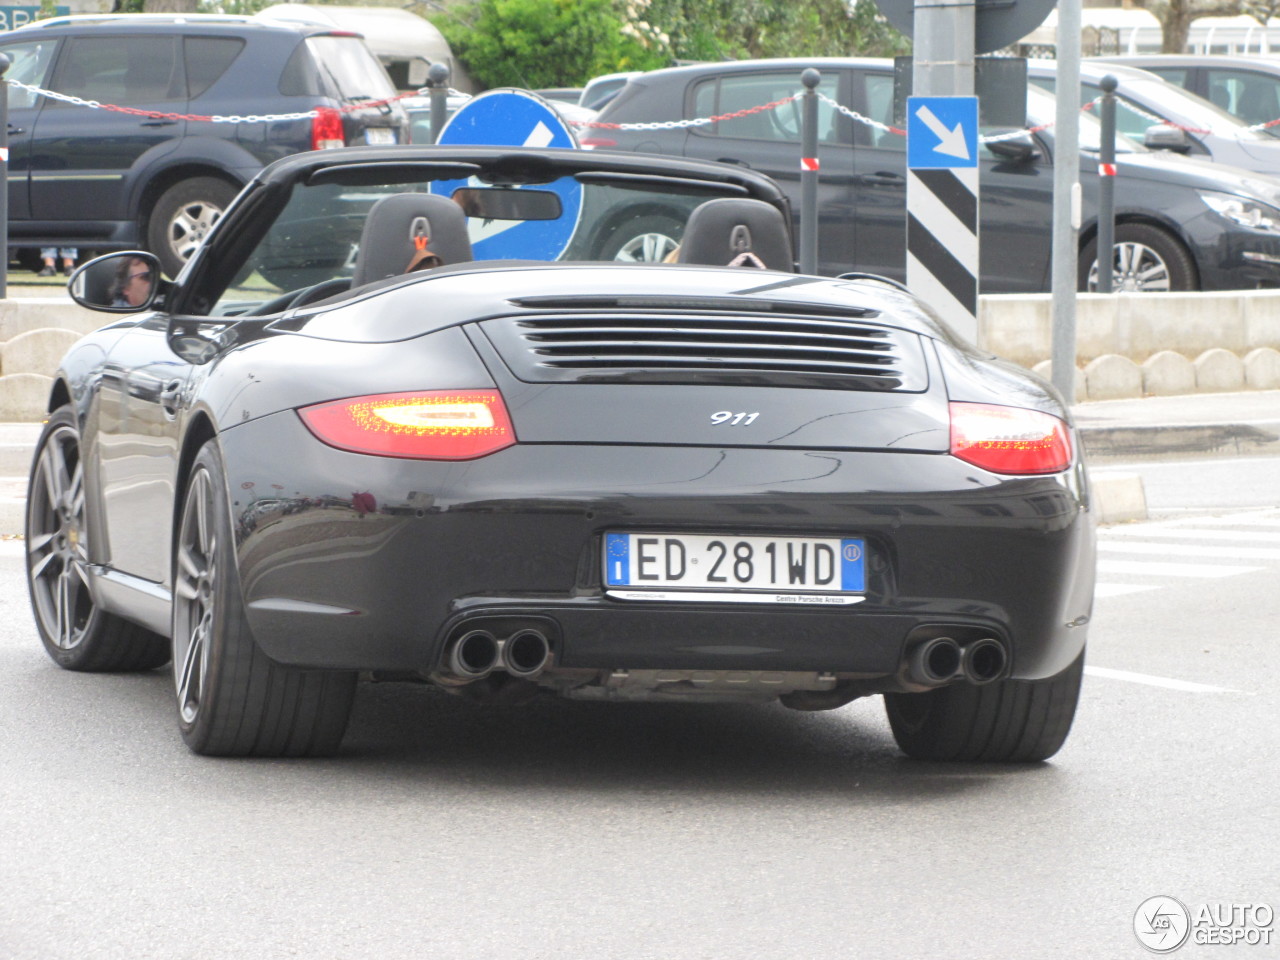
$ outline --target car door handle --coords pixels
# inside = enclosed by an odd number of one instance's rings
[[[179,397],[182,387],[182,381],[174,380],[166,384],[160,394],[160,405],[169,417],[175,417],[179,404]]]
[[[7,133],[11,136],[17,134],[25,133],[25,129],[20,127],[15,126],[12,124],[7,124]]]
[[[903,176],[886,172],[878,172],[874,174],[859,175],[855,178],[855,182],[861,185],[876,186],[904,186],[906,181]]]
[[[749,169],[751,168],[751,164],[738,158],[723,157],[718,159],[717,162],[737,165]]]
[[[175,124],[179,121],[169,118],[151,118],[141,122],[140,126],[149,127],[156,127]]]

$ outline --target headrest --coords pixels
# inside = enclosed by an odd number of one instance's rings
[[[795,270],[790,235],[782,213],[775,207],[763,201],[737,198],[722,198],[707,201],[695,208],[687,222],[678,257],[679,263],[743,266],[788,271]]]
[[[353,287],[405,273],[411,268],[432,264],[429,256],[434,255],[443,265],[473,260],[465,215],[457,204],[445,197],[431,194],[413,193],[387,196],[376,202],[369,211],[362,233],[352,283]]]

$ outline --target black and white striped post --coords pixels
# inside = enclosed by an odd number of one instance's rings
[[[979,248],[979,171],[977,163],[977,97],[909,97],[907,110],[908,150],[907,209],[907,285],[936,311],[965,339],[975,344],[978,336]]]

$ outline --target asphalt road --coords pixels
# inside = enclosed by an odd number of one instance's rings
[[[1030,767],[920,764],[897,755],[877,697],[820,715],[773,708],[536,703],[523,708],[484,708],[414,685],[362,686],[343,756],[322,762],[208,760],[190,755],[177,737],[169,676],[88,676],[59,671],[43,654],[27,611],[19,544],[0,542],[0,960],[292,958],[857,958],[1144,957],[1133,931],[1134,911],[1144,899],[1163,893],[1188,903],[1280,902],[1279,707],[1275,624],[1280,614],[1280,508],[1222,519],[1191,516],[1103,531],[1103,568],[1083,697],[1073,734],[1054,760]],[[1186,945],[1177,956],[1276,957],[1272,947]]]

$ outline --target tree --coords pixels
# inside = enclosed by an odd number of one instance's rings
[[[627,70],[644,70],[667,65],[669,53],[660,46],[656,31],[651,39],[627,17],[620,0],[478,0],[473,5],[453,8],[449,15],[434,21],[475,80],[486,87],[505,86],[540,88],[581,84],[596,75]]]
[[[1241,0],[1134,0],[1135,4],[1153,14],[1162,26],[1162,53],[1184,53],[1187,47],[1191,22],[1202,17],[1239,15],[1242,11]]]
[[[689,0],[652,0],[646,12],[646,20],[672,38],[673,55],[679,59],[697,60],[800,56],[892,55],[906,52],[910,43],[880,15],[872,0]]]

